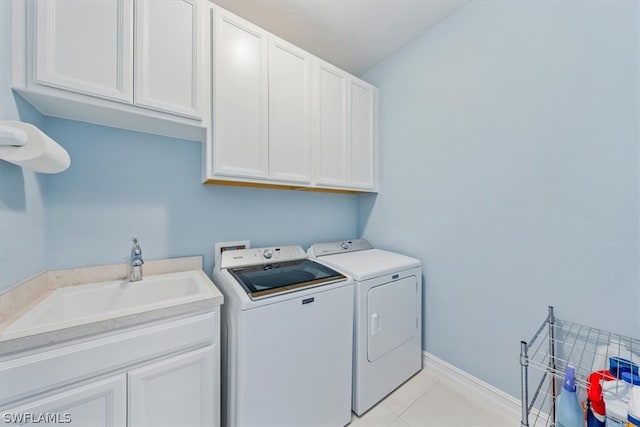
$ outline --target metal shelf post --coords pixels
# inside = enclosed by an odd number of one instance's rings
[[[550,419],[554,426],[557,425],[556,414],[556,402],[557,394],[555,377],[553,375],[556,371],[555,335],[555,323],[554,308],[550,306],[548,307],[549,349],[549,374],[551,391],[550,396]]]
[[[528,367],[527,344],[525,341],[521,341],[520,359],[521,371],[521,398],[522,414],[521,427],[529,427],[528,418],[528,401],[529,403],[528,394]]]

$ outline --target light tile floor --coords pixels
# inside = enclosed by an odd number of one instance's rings
[[[520,421],[516,414],[503,410],[486,397],[473,395],[460,384],[430,368],[426,367],[420,372],[371,409],[360,418],[353,413],[351,427],[396,426],[425,427],[472,427],[476,426],[509,427],[520,426]]]

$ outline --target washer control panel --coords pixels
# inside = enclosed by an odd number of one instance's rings
[[[265,264],[276,262],[283,262],[308,258],[301,246],[295,246],[285,246],[247,249],[231,250],[223,252],[221,256],[221,269],[245,266]]]
[[[372,249],[373,247],[364,239],[355,239],[353,240],[347,240],[332,242],[317,243],[312,246],[310,251],[317,257],[364,250]]]

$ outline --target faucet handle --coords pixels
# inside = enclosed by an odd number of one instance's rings
[[[137,238],[133,237],[133,246],[131,252],[131,258],[130,263],[131,267],[130,282],[133,282],[142,280],[142,270],[141,266],[145,263],[144,262],[141,255],[141,249],[138,242]]]
[[[133,246],[131,251],[131,255],[132,257],[136,255],[141,255],[141,250],[140,246],[136,237],[133,237]]]

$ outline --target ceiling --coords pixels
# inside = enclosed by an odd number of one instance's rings
[[[360,75],[438,23],[469,0],[212,0],[216,4],[329,62],[356,75]]]

